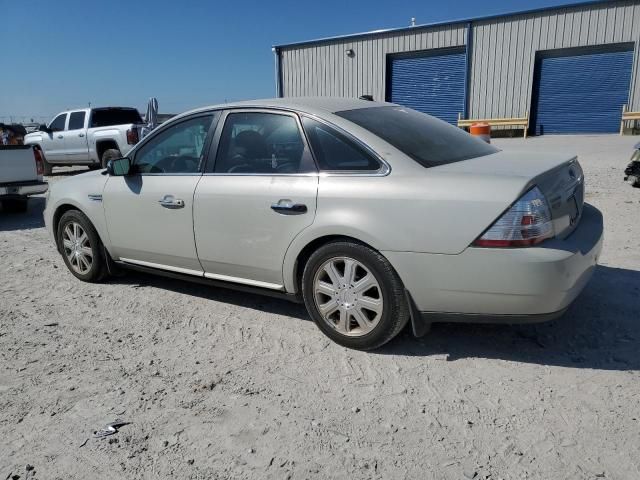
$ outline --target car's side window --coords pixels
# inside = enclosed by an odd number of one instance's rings
[[[85,112],[81,111],[82,112],[73,112],[70,114],[68,130],[76,130],[84,128]]]
[[[307,134],[314,155],[321,171],[377,171],[382,167],[377,159],[363,148],[335,129],[325,124],[305,116],[302,120],[304,128]]]
[[[63,112],[63,114],[58,115],[51,123],[49,127],[52,131],[56,132],[59,131],[63,131],[65,130],[65,126],[67,114]]]
[[[228,174],[292,174],[305,173],[316,170],[306,148],[295,116],[286,114],[257,112],[237,112],[228,115],[220,137],[215,163],[214,172]]]
[[[189,119],[171,126],[153,137],[136,152],[134,160],[134,165],[136,173],[144,174],[149,173],[158,174],[195,173],[199,172],[204,153],[204,147],[209,129],[214,115],[206,115]]]

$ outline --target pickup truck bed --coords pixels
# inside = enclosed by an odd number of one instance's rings
[[[0,146],[0,200],[4,211],[25,211],[27,207],[27,199],[29,195],[37,194],[46,192],[48,187],[42,176],[42,161],[31,145],[18,145],[16,146]]]

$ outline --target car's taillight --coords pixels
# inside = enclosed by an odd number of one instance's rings
[[[36,164],[37,175],[40,176],[44,174],[44,166],[42,152],[37,148],[33,148],[35,164]]]
[[[131,145],[134,145],[138,143],[139,139],[138,135],[138,131],[135,127],[131,129],[128,129],[126,133],[127,139],[127,143]]]
[[[545,197],[537,186],[526,193],[486,231],[474,242],[472,246],[497,248],[502,247],[525,247],[535,245],[555,235],[550,210]]]

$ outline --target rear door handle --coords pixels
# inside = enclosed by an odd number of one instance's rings
[[[81,133],[77,135],[80,137],[84,137],[85,136],[84,133]]]
[[[182,199],[177,199],[172,195],[166,195],[157,202],[161,205],[166,208],[173,209],[177,209],[185,207],[185,203]]]
[[[280,200],[279,202],[271,205],[271,209],[280,214],[285,215],[298,215],[307,213],[308,210],[306,205],[302,204],[296,204],[289,200]]]

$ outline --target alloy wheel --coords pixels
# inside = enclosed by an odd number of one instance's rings
[[[354,337],[364,336],[373,330],[379,322],[382,316],[384,308],[384,301],[380,284],[373,274],[364,264],[350,257],[334,257],[322,264],[314,276],[313,289],[315,304],[321,316],[330,326],[343,335]]]
[[[79,274],[84,275],[88,273],[91,269],[93,261],[93,253],[88,235],[82,226],[76,222],[69,222],[64,227],[62,236],[64,252],[72,269]]]

